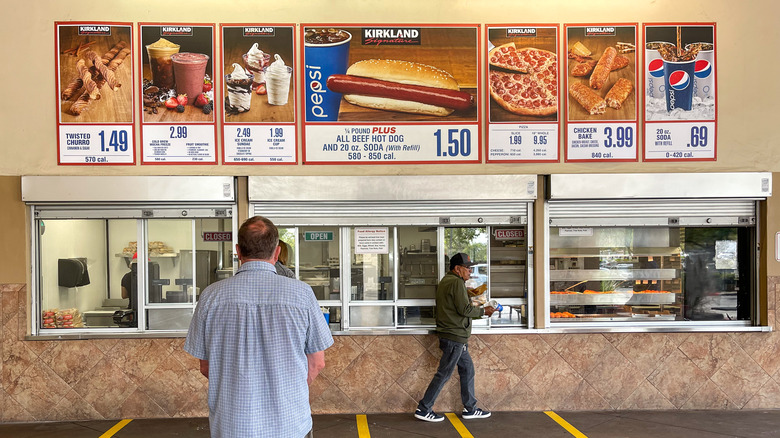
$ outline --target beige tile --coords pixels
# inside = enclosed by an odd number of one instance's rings
[[[167,417],[170,415],[164,410],[151,398],[140,389],[136,389],[120,406],[118,411],[121,418],[154,418]],[[207,410],[206,415],[209,415]]]
[[[469,342],[469,351],[475,366],[475,386],[478,397],[482,402],[488,405],[493,405],[503,397],[502,391],[517,385],[521,380],[500,358],[489,349],[487,345],[480,340],[474,341]]]
[[[413,413],[417,407],[418,401],[413,398],[404,390],[399,385],[394,383],[382,394],[378,397],[374,399],[372,404],[366,410],[367,413]]]
[[[573,368],[554,351],[550,351],[527,375],[524,380],[531,390],[540,396],[551,409],[558,409],[566,403],[567,399],[576,391],[583,379]]]
[[[747,336],[740,337],[742,349],[765,370],[768,374],[772,375],[780,370],[780,332],[776,331],[771,332],[751,333],[746,333]]]
[[[711,377],[739,348],[734,341],[728,334],[718,333],[697,333],[688,337],[684,343],[678,347],[707,377]]]
[[[70,391],[70,387],[50,369],[37,361],[29,367],[15,380],[6,387],[8,395],[21,405],[24,409],[37,419],[46,419],[51,415],[50,410]]]
[[[524,377],[552,348],[538,335],[528,335],[503,335],[500,340],[493,345],[491,349],[514,373],[520,377]]]
[[[352,336],[336,336],[332,346],[325,350],[325,368],[320,372],[331,380],[335,380],[363,351],[355,342]]]
[[[439,340],[438,336],[434,335],[413,335],[413,337],[419,341],[427,350],[438,349]]]
[[[643,382],[644,378],[632,363],[627,359],[615,348],[610,346],[603,354],[600,363],[595,366],[591,372],[585,379],[609,404],[613,408],[617,408],[623,403],[625,399],[635,391],[639,384]]]
[[[90,342],[76,341],[61,341],[54,344],[51,350],[41,356],[41,361],[49,367],[69,385],[73,385],[83,377],[88,376],[90,369],[100,361],[104,357],[102,352],[95,347]]]
[[[324,392],[334,385],[328,378],[320,373],[315,379],[309,386],[309,397],[310,401],[314,400],[321,396]]]
[[[182,366],[180,362],[168,356],[157,367],[138,387],[172,417],[181,411],[188,408],[194,394],[203,393],[207,391],[201,380]]]
[[[689,359],[680,350],[674,350],[664,361],[646,380],[659,390],[664,396],[668,400],[678,408],[682,407],[688,399],[708,381],[706,375]]]
[[[613,348],[609,342],[600,334],[567,334],[555,344],[554,349],[570,366],[582,376],[586,376],[592,369],[602,358],[605,351],[609,348]]]
[[[590,384],[583,380],[576,388],[574,392],[561,403],[558,409],[567,410],[607,410],[612,409],[610,405]]]
[[[496,398],[497,401],[492,405],[486,405],[488,409],[506,411],[538,411],[551,409],[539,395],[532,391],[524,381],[520,381],[516,386],[503,389],[498,395],[503,394],[505,398],[501,399]]]
[[[626,333],[611,333],[607,332],[609,333],[602,333],[602,334],[606,340],[607,339],[611,344],[616,346],[617,345],[621,342],[622,342],[624,338],[628,336],[628,334]]]
[[[155,372],[159,365],[168,360],[174,349],[170,339],[122,339],[109,351],[104,354],[120,368],[138,385],[140,385]]]
[[[758,391],[771,377],[745,353],[741,351],[737,351],[734,356],[727,361],[711,378],[711,379],[729,398],[738,408],[742,408]]]
[[[732,402],[729,399],[724,392],[719,389],[714,383],[708,380],[682,407],[682,409],[686,409],[729,410],[737,409],[737,406]]]
[[[637,388],[621,405],[619,409],[624,410],[668,410],[675,409],[675,406],[664,397],[655,387],[645,380]]]
[[[372,404],[372,401],[386,391],[394,382],[393,377],[383,369],[383,367],[372,357],[368,354],[364,353],[354,360],[344,371],[340,376],[333,381],[339,389],[343,392],[359,407],[362,413]]]
[[[2,332],[2,374],[0,378],[3,385],[7,385],[19,378],[31,365],[37,361],[37,356],[26,346],[26,342],[18,341],[13,330],[8,330],[7,326],[17,324],[18,318],[14,317],[5,325],[6,329]]]
[[[0,393],[3,393],[0,397],[0,402],[3,402],[0,406],[0,418],[4,423],[17,422],[29,422],[37,420],[12,397],[1,388],[0,389]]]
[[[559,341],[566,335],[562,334],[544,334],[539,336],[551,347],[554,347],[558,341]]]
[[[375,336],[350,336],[357,346],[362,350],[364,350],[368,348],[372,342],[373,342],[379,337]]]
[[[319,397],[311,403],[312,413],[315,414],[329,414],[352,413],[363,413],[364,411],[356,404],[350,400],[350,398],[337,387],[333,385]]]
[[[75,391],[71,390],[54,407],[50,414],[49,420],[56,421],[91,420],[102,418],[102,416],[88,403],[79,395]],[[137,416],[133,418],[139,418]]]
[[[635,365],[643,377],[649,376],[653,371],[657,369],[667,356],[677,349],[675,345],[664,333],[630,333],[616,348],[629,360]]]
[[[423,396],[426,389],[438,369],[439,359],[429,352],[424,353],[408,368],[404,374],[397,379],[398,385],[414,399],[419,401]]]
[[[1,289],[0,290],[0,325],[4,325],[15,316],[17,316],[18,306],[18,288],[11,288],[10,285],[0,285]]]
[[[79,381],[73,388],[80,396],[105,418],[118,418],[118,409],[130,395],[137,389],[137,385],[116,365],[109,358],[104,358],[90,370],[90,378]]]
[[[365,351],[368,355],[372,356],[383,369],[391,375],[394,381],[398,378],[422,355],[426,353],[425,347],[413,337],[407,336],[378,336],[375,341],[371,343]]]
[[[744,409],[776,409],[780,408],[780,385],[774,380],[770,380],[745,404]]]

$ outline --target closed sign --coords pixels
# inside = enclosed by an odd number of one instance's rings
[[[525,229],[497,229],[495,232],[495,236],[496,240],[514,240],[521,239],[525,238]]]

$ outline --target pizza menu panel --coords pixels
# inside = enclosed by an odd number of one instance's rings
[[[136,38],[133,23],[55,22],[58,164],[102,165],[135,164],[135,117],[140,119],[141,164],[264,164],[297,164],[300,141],[303,164],[433,164],[482,162],[482,134],[485,138],[485,163],[560,162],[559,147],[563,143],[565,162],[626,162],[641,161],[715,161],[717,101],[714,23],[647,23],[611,23],[563,24],[533,24],[416,24],[219,24],[171,23],[138,23]],[[215,48],[217,30],[221,46]]]
[[[559,67],[558,48],[558,25],[518,25],[488,25],[486,31],[487,89],[489,93],[487,104],[488,122],[487,126],[488,162],[559,162],[559,116],[560,112],[558,78]]]

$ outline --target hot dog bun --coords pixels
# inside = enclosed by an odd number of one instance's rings
[[[413,85],[459,91],[458,82],[448,73],[433,66],[407,61],[384,59],[370,59],[353,63],[347,70],[347,75],[374,79],[408,85]],[[386,110],[429,115],[446,116],[452,113],[454,109],[420,102],[382,97],[357,94],[345,94],[344,97],[347,102],[364,107]]]

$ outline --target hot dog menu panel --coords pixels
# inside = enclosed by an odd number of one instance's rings
[[[566,45],[568,60],[565,77],[567,93],[566,106],[567,113],[566,124],[565,160],[574,162],[601,161],[637,161],[638,103],[636,88],[637,80],[637,54],[636,50],[637,24],[594,24],[590,25],[565,25]]]
[[[55,23],[57,81],[58,163],[95,165],[110,164],[135,164],[133,102],[133,70],[132,55],[134,51],[131,24],[107,23],[69,23]]]
[[[487,133],[488,143],[487,162],[557,162],[559,158],[558,124],[560,108],[558,98],[558,27],[553,25],[518,25],[509,26],[487,25],[487,65],[488,115],[489,121]]]
[[[301,105],[304,137],[304,163],[472,163],[481,161],[479,141],[478,82],[479,71],[478,52],[478,25],[446,26],[415,25],[358,27],[328,24],[302,25],[303,65],[302,84],[305,102]]]

